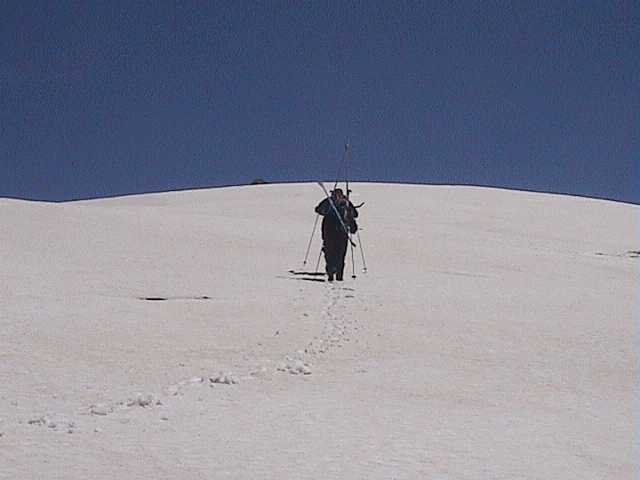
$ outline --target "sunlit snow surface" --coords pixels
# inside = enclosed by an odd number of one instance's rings
[[[147,195],[61,204],[0,200],[0,478],[23,479],[212,479],[290,478],[295,479],[634,479],[635,372],[635,278],[638,263],[637,206],[571,197],[464,187],[353,184],[353,203],[362,203],[359,222],[368,272],[364,274],[359,243],[355,251],[354,273],[349,252],[345,282],[330,284],[314,272],[321,244],[317,230],[306,266],[302,264],[314,223],[314,207],[324,195],[315,183],[241,187]]]

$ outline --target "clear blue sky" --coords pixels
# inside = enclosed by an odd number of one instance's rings
[[[294,1],[228,2],[7,1],[0,4],[0,196],[57,200],[252,182],[258,176],[270,181],[329,179],[334,176],[347,138],[353,146],[352,180],[490,185],[640,201],[637,172],[640,105],[640,7],[637,1],[434,2],[426,1]]]

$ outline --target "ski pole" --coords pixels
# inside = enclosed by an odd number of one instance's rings
[[[308,245],[304,259],[303,263],[303,267],[306,266],[307,261],[310,250],[310,249],[315,232],[320,215],[318,214],[317,213],[315,220],[311,236]]]
[[[346,157],[347,155],[348,145],[345,145],[345,150],[343,154],[343,156],[340,162],[339,163],[338,170],[336,176],[335,182],[333,187],[335,190],[338,184],[338,181],[340,177],[341,170],[345,167]]]
[[[354,279],[356,278],[355,269],[354,250],[353,244],[351,244],[351,250],[352,268],[352,278]]]
[[[347,142],[345,145],[345,153],[344,163],[345,177],[346,193],[347,203],[351,209],[350,195],[349,180],[348,162],[350,158],[351,151],[351,147]],[[352,278],[356,278],[355,270],[354,247],[353,242],[350,243],[351,247],[352,271]]]
[[[347,200],[349,200],[350,191],[349,186],[349,181],[348,168],[349,160],[351,156],[351,147],[348,143],[346,144],[345,145],[345,157],[344,164],[345,176],[346,192]]]
[[[323,251],[323,248],[321,248],[319,253],[316,265],[315,273],[318,273],[319,267],[320,262]]]
[[[363,266],[363,270],[365,274],[367,272],[367,268],[365,260],[364,251],[363,252],[362,242],[360,236],[360,230],[358,230],[357,233],[358,238],[358,242],[360,247],[362,258]]]

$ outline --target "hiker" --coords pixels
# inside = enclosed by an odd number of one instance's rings
[[[349,230],[349,233],[355,233],[358,227],[355,220],[358,216],[358,211],[348,199],[340,188],[336,188],[331,193],[331,201],[327,197],[319,203],[315,209],[316,213],[323,216],[322,227],[323,250],[326,263],[326,271],[329,281],[337,280],[342,282],[344,271],[344,263],[349,239],[345,227]],[[331,203],[332,201],[341,218],[342,223],[338,217]]]

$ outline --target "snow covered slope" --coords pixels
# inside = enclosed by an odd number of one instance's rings
[[[299,479],[629,479],[635,476],[634,438],[637,394],[635,382],[635,290],[638,207],[623,204],[562,196],[465,187],[353,184],[353,203],[365,202],[359,222],[369,273],[363,274],[359,249],[356,253],[356,280],[352,279],[350,260],[345,283],[320,283],[317,276],[299,273],[314,219],[313,208],[324,196],[313,183],[257,186],[156,194],[51,205],[0,199],[0,478],[15,479],[212,479],[294,478]],[[317,231],[306,270],[313,273],[320,246]]]

